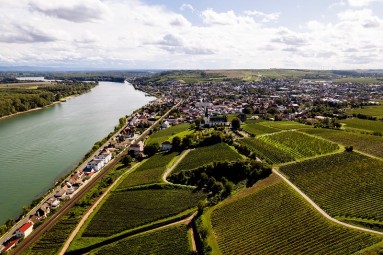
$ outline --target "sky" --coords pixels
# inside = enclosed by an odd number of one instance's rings
[[[199,0],[26,0],[0,0],[0,66],[34,66],[76,68],[133,69],[243,69],[290,68],[326,70],[331,69],[383,69],[383,0]]]

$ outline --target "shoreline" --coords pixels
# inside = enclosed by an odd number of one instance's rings
[[[0,117],[0,120],[6,119],[12,117],[26,113],[32,112],[35,111],[42,110],[44,109],[66,101],[71,99],[79,95],[73,95],[71,96],[70,96],[63,98],[58,101],[53,102],[50,104],[43,107],[39,107],[31,109],[30,109],[26,111],[19,112],[4,116]]]

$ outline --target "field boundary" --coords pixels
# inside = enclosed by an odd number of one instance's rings
[[[329,220],[337,224],[344,226],[348,228],[354,229],[366,232],[383,236],[383,232],[381,232],[364,228],[345,223],[338,220],[334,218],[329,215],[322,209],[304,193],[275,168],[273,168],[272,171],[281,178],[300,195],[313,207],[322,215]]]

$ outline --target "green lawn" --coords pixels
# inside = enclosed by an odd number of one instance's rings
[[[235,161],[243,158],[241,155],[224,143],[220,143],[211,146],[201,147],[193,150],[189,152],[181,162],[176,167],[173,172],[177,172],[185,170],[191,170],[202,166],[208,164],[215,162],[231,161]]]
[[[281,171],[299,188],[331,216],[362,219],[378,221],[377,224],[383,228],[383,205],[382,201],[383,187],[383,161],[366,156],[356,152],[344,152],[296,163],[281,167]]]
[[[176,215],[190,208],[197,206],[198,201],[205,198],[205,194],[192,191],[188,189],[170,189],[154,189],[119,191],[112,192],[107,199],[88,224],[82,235],[84,237],[105,237],[146,224],[153,222],[172,216]]]
[[[158,143],[160,146],[163,142],[167,141],[171,141],[172,138],[177,135],[182,138],[188,134],[190,134],[194,131],[190,130],[189,131],[190,125],[189,123],[183,123],[178,125],[169,127],[169,128],[161,130],[150,135],[146,142],[147,146],[154,143]]]
[[[352,146],[356,149],[369,154],[379,157],[383,157],[383,137],[376,136],[350,132],[334,130],[326,129],[309,129],[307,130],[302,130],[307,133],[318,136],[346,146]]]
[[[140,185],[155,183],[162,183],[162,176],[170,162],[179,154],[175,152],[171,153],[160,153],[155,155],[151,157],[131,173],[125,177],[123,181],[119,184],[117,189],[123,189],[129,187]]]
[[[94,251],[90,252],[90,254],[101,255],[108,255],[127,254],[131,255],[152,254],[162,254],[173,255],[191,254],[191,248],[189,244],[188,230],[186,225],[177,225],[166,228],[152,231],[129,237],[117,242],[103,247]]]
[[[233,198],[218,205],[211,215],[211,222],[220,253],[230,255],[255,254],[259,255],[282,254],[351,254],[381,241],[382,237],[368,234],[336,225],[323,217],[286,184],[280,181],[270,185],[257,189],[253,192],[245,191],[245,195],[237,199]]]

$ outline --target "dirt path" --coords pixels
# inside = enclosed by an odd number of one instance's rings
[[[115,182],[111,185],[109,187],[99,198],[87,212],[82,218],[80,222],[78,224],[65,243],[59,254],[60,255],[64,255],[70,244],[73,240],[77,234],[80,229],[83,225],[90,215],[99,204],[111,190],[119,181],[122,178],[127,174],[131,172],[141,164],[137,164],[131,168],[115,180]]]
[[[326,218],[331,221],[337,224],[350,228],[362,231],[379,235],[383,235],[383,232],[376,231],[356,226],[342,222],[333,218],[329,215],[316,204],[304,193],[291,182],[275,168],[273,168],[273,173],[274,173],[280,177],[288,184],[297,192],[308,202],[320,213]]]
[[[177,168],[177,166],[183,159],[191,150],[189,149],[182,152],[182,154],[172,166],[165,171],[162,177],[162,178],[164,182],[170,184],[174,184],[167,181],[167,179],[168,175],[173,171],[176,166]]]

